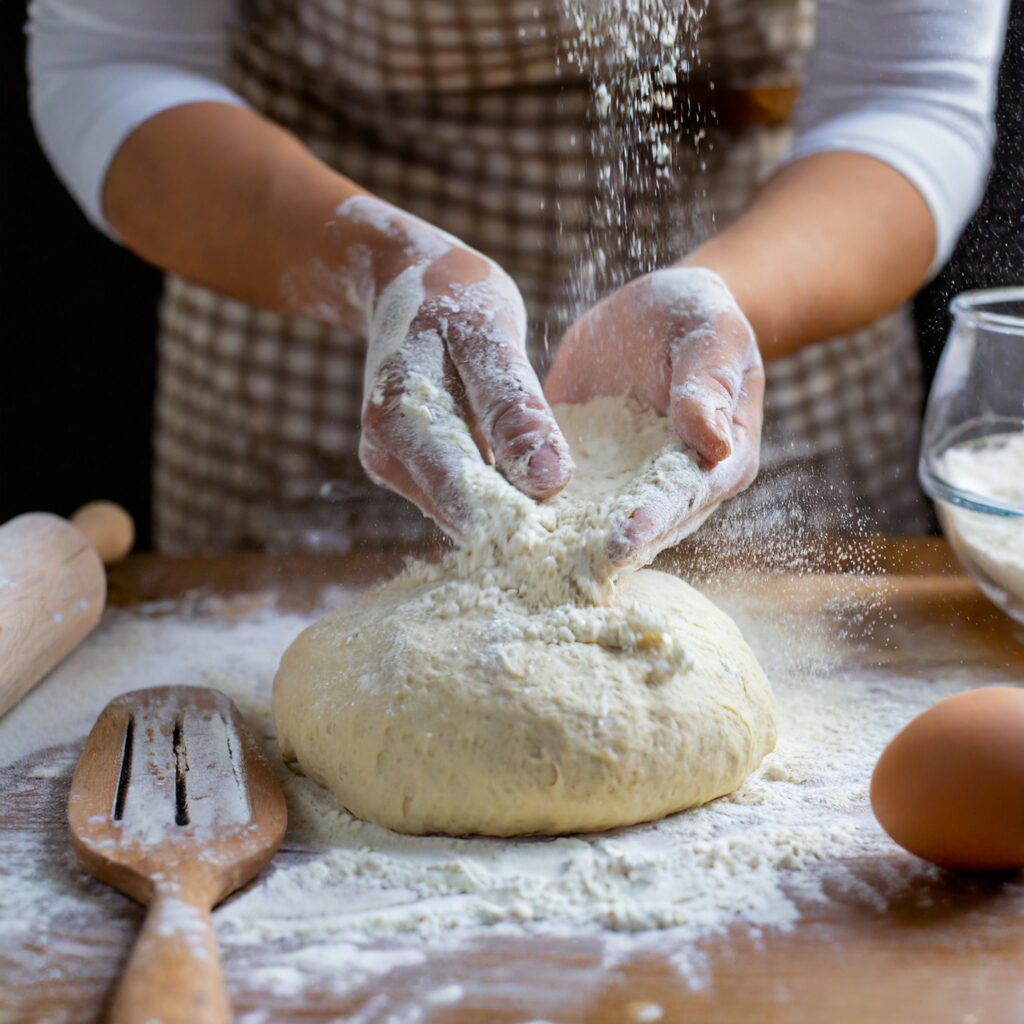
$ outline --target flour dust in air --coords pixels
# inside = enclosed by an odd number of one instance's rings
[[[586,242],[579,253],[571,285],[567,320],[572,320],[606,294],[636,276],[673,263],[710,232],[711,215],[704,178],[707,111],[696,90],[687,88],[700,66],[698,43],[707,0],[680,3],[667,0],[561,0],[563,16],[568,24],[559,73],[564,81],[580,80],[591,90],[586,156],[593,189]]]

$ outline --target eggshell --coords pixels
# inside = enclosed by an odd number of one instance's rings
[[[896,843],[913,853],[943,867],[970,870],[1002,870],[1024,867],[1024,690],[1007,687],[991,687],[961,693],[942,700],[910,722],[893,738],[879,759],[871,779],[871,805],[880,824]]]

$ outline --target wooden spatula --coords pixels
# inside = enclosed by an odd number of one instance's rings
[[[283,794],[272,768],[231,701],[217,690],[175,685],[136,691],[118,697],[105,707],[87,739],[73,777],[68,808],[72,844],[82,865],[98,878],[150,908],[116,994],[110,1018],[111,1024],[222,1024],[231,1018],[210,915],[210,909],[266,866],[284,835],[287,817]]]

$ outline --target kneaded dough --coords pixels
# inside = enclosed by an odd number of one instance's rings
[[[737,788],[775,744],[774,700],[767,680],[736,625],[697,591],[674,576],[646,569],[623,577],[605,607],[553,607],[538,614],[510,590],[470,580],[400,576],[361,601],[308,627],[286,652],[274,684],[273,707],[284,757],[332,792],[355,815],[401,832],[493,835],[556,834],[608,829],[648,820],[704,803]]]

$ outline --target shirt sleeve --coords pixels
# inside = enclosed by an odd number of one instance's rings
[[[797,138],[786,162],[824,151],[848,151],[872,156],[898,170],[918,189],[929,208],[937,231],[933,273],[948,259],[962,229],[982,198],[994,141],[995,86],[1005,31],[1007,0],[820,0],[817,39],[796,113]]]
[[[92,222],[113,237],[102,210],[102,189],[109,166],[120,145],[137,126],[165,109],[192,102],[215,101],[244,106],[243,101],[224,84],[233,0],[33,0],[29,10],[29,40],[28,61],[31,113],[40,142],[57,173]]]

